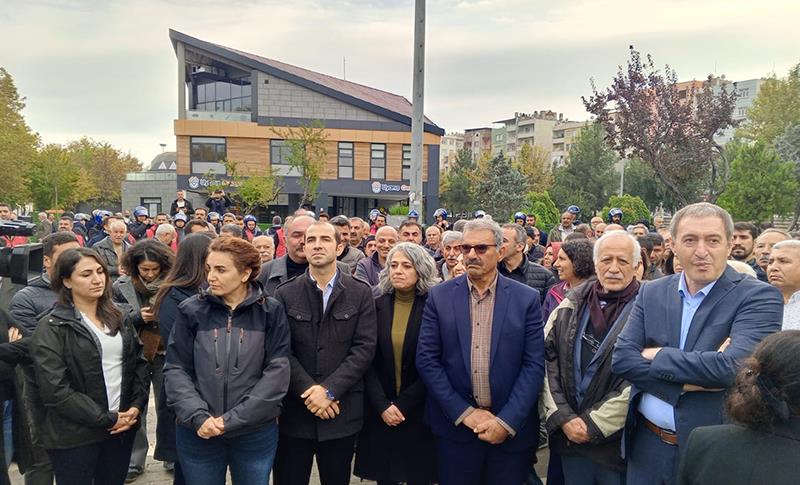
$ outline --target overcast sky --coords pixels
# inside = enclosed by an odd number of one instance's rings
[[[174,150],[172,120],[176,118],[176,58],[167,34],[169,28],[206,40],[340,77],[345,56],[347,79],[410,97],[414,0],[280,0],[169,0],[5,0],[0,3],[0,64],[11,73],[21,94],[27,98],[26,119],[45,141],[63,143],[85,135],[108,142],[148,163],[160,151],[159,142]],[[520,112],[550,109],[577,121],[588,118],[579,97],[590,93],[589,77],[605,87],[628,56],[628,45],[653,55],[657,65],[670,64],[682,80],[701,79],[715,71],[733,80],[753,79],[775,72],[781,77],[800,60],[800,0],[434,0],[428,2],[425,113],[448,132],[483,126]]]

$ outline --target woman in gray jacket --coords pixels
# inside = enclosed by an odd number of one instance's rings
[[[180,463],[187,483],[194,485],[224,485],[228,467],[234,483],[240,485],[267,484],[278,441],[277,419],[290,379],[289,354],[290,335],[286,316],[281,303],[265,295],[256,281],[260,268],[260,253],[249,243],[239,238],[220,238],[211,244],[207,261],[209,289],[180,303],[168,345],[165,375],[167,402],[177,416],[176,444]]]

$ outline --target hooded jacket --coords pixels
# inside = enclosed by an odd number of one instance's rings
[[[290,376],[289,356],[290,336],[286,315],[279,301],[264,295],[258,283],[251,283],[247,297],[233,310],[229,309],[222,299],[206,292],[188,298],[179,305],[168,345],[164,376],[168,404],[175,413],[179,424],[197,431],[209,417],[223,417],[225,430],[224,437],[241,435],[274,421],[281,414],[281,402],[288,389]]]
[[[118,413],[109,410],[102,364],[102,353],[101,344],[92,330],[87,327],[74,307],[58,303],[51,312],[40,319],[30,343],[30,349],[36,380],[27,382],[26,396],[30,401],[31,422],[36,423],[36,431],[45,449],[68,449],[101,442],[111,438],[108,431],[117,421]],[[144,412],[148,398],[149,380],[141,344],[131,323],[124,319],[119,329],[123,343],[123,357],[120,411],[135,407]]]

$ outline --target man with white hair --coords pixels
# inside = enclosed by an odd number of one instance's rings
[[[546,353],[547,383],[542,393],[546,427],[550,437],[550,447],[561,456],[566,483],[578,485],[588,483],[625,484],[625,464],[619,452],[631,385],[611,370],[611,357],[616,339],[624,327],[639,292],[640,284],[635,277],[641,258],[641,250],[637,239],[623,231],[612,231],[599,238],[594,247],[594,263],[597,276],[574,288],[551,314],[546,327]]]
[[[258,251],[261,259],[261,263],[264,264],[274,259],[275,249],[274,239],[270,236],[266,235],[261,235],[253,238],[252,244]]]
[[[155,238],[171,248],[173,252],[177,252],[177,232],[175,228],[171,224],[167,223],[159,224],[155,232]]]
[[[742,361],[750,355],[761,339],[781,329],[782,297],[777,289],[739,273],[726,264],[732,246],[733,222],[728,211],[709,203],[696,203],[680,209],[670,221],[674,252],[683,266],[683,272],[649,282],[641,288],[626,325],[616,340],[611,370],[632,384],[629,410],[625,430],[623,454],[627,461],[627,485],[675,484],[679,458],[692,431],[699,426],[722,425],[725,391],[733,386]]]
[[[791,239],[779,242],[772,247],[767,268],[767,274],[769,283],[779,289],[783,295],[784,307],[782,330],[800,330],[800,240]]]
[[[442,237],[441,245],[443,258],[437,264],[439,275],[444,282],[454,277],[453,270],[459,261],[458,259],[461,254],[461,246],[463,237],[461,232],[452,231],[445,231]]]
[[[108,226],[108,236],[93,246],[93,248],[101,257],[107,265],[109,277],[114,281],[120,276],[120,263],[124,254],[131,246],[127,240],[127,226],[121,219],[114,219]]]

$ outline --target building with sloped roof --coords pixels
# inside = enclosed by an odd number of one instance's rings
[[[236,161],[241,173],[273,173],[284,178],[284,189],[271,211],[285,216],[299,206],[303,191],[299,183],[303,175],[287,163],[288,147],[282,138],[289,128],[310,124],[318,120],[324,125],[327,151],[324,169],[314,206],[329,213],[365,217],[372,208],[391,205],[408,197],[411,160],[411,127],[412,105],[406,98],[378,89],[209,42],[170,29],[169,35],[178,59],[178,116],[174,123],[177,152],[176,165],[178,188],[187,190],[193,202],[202,205],[207,195],[207,187],[227,177],[224,160]],[[423,153],[423,180],[426,210],[430,213],[438,207],[439,147],[444,130],[426,117]]]

